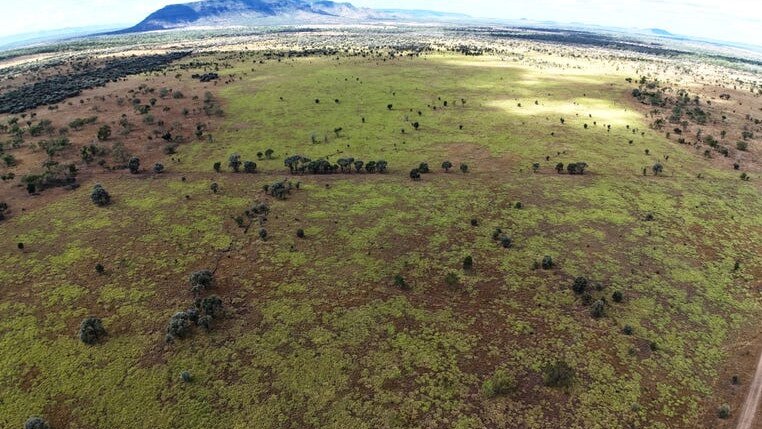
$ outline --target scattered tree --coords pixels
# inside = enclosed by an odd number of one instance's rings
[[[236,153],[230,155],[228,162],[229,167],[235,172],[239,172],[241,165],[240,155]]]
[[[463,269],[469,271],[467,270],[471,270],[473,267],[473,260],[472,256],[469,255],[465,257],[463,261]]]
[[[564,361],[560,361],[560,360],[548,365],[543,368],[543,378],[545,386],[568,388],[573,384],[575,376],[575,370]]]
[[[108,140],[112,133],[111,127],[108,125],[104,125],[99,128],[99,129],[97,133],[97,137],[99,141],[104,141]]]
[[[587,164],[583,162],[577,162],[575,163],[569,163],[567,166],[567,170],[568,174],[573,175],[583,175],[585,170],[587,166]]]
[[[140,162],[139,158],[135,157],[133,157],[129,159],[128,164],[128,168],[131,174],[136,174],[139,172],[140,166]]]
[[[196,271],[190,274],[189,279],[191,290],[194,294],[199,294],[205,290],[210,289],[213,285],[214,280],[212,271],[207,269],[203,269],[205,270]]]
[[[167,334],[166,338],[168,342],[171,341],[175,338],[184,338],[190,334],[192,328],[192,324],[188,312],[176,312],[170,319],[167,329]]]
[[[450,287],[454,287],[458,285],[459,283],[459,278],[457,274],[453,272],[448,272],[444,280],[446,285]]]
[[[398,274],[399,275],[395,275],[394,280],[394,285],[400,289],[403,290],[410,290],[411,288],[402,276]]]
[[[718,412],[717,413],[719,418],[724,419],[728,419],[730,416],[730,409],[729,405],[725,404],[723,404],[718,408]]]
[[[28,418],[24,424],[24,429],[50,429],[49,424],[42,418],[37,416],[33,416]]]
[[[657,162],[652,166],[652,170],[655,176],[657,176],[661,173],[663,172],[663,165]]]
[[[158,174],[162,173],[164,170],[164,165],[160,163],[156,163],[153,168],[153,171]]]
[[[541,266],[544,270],[548,270],[552,268],[554,264],[554,263],[551,256],[547,255],[545,255],[542,260],[541,265]]]
[[[257,165],[255,162],[251,161],[245,161],[243,164],[244,172],[250,174],[255,173],[256,171]]]
[[[79,332],[79,337],[82,342],[89,345],[95,344],[98,340],[107,335],[106,331],[102,323],[101,319],[90,315],[81,322]]]
[[[102,207],[108,205],[111,199],[108,193],[100,184],[96,184],[93,188],[91,194],[91,199],[95,205]]]
[[[573,282],[572,287],[572,289],[576,294],[580,295],[584,293],[587,288],[589,284],[589,282],[587,278],[583,277],[576,277]]]
[[[504,395],[512,392],[516,387],[516,383],[514,377],[512,376],[504,370],[496,370],[494,374],[482,384],[482,389],[485,395],[490,398],[501,395]]]
[[[598,300],[592,305],[591,310],[591,315],[592,317],[597,319],[603,317],[605,314],[605,302],[602,300]]]

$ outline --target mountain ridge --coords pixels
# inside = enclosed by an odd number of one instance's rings
[[[197,26],[258,25],[281,19],[295,24],[302,23],[349,23],[385,20],[416,19],[426,18],[434,20],[468,18],[468,15],[452,14],[424,10],[376,9],[357,7],[347,2],[336,2],[328,0],[203,0],[192,2],[167,5],[149,15],[136,25],[110,34],[120,34],[175,29]]]

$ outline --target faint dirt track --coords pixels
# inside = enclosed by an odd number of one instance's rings
[[[756,370],[740,415],[737,426],[737,429],[750,429],[754,428],[754,421],[760,399],[762,396],[762,355],[760,355]]]

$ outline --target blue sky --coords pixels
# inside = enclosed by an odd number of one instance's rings
[[[460,1],[414,0],[353,0],[356,6],[387,8],[425,9],[465,13],[477,17],[505,18],[510,19],[550,20],[566,23],[574,22],[630,28],[661,28],[675,33],[758,45],[762,45],[762,4],[757,0],[624,0],[464,0]],[[4,8],[0,24],[0,36],[63,28],[107,24],[134,24],[163,5],[184,2],[176,0],[24,0],[23,6]]]

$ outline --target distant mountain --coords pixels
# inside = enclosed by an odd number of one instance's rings
[[[360,22],[392,20],[416,20],[427,19],[437,21],[469,17],[463,15],[417,10],[379,10],[355,7],[350,3],[343,3],[330,1],[298,0],[204,0],[190,3],[168,5],[151,14],[135,26],[115,32],[119,33],[130,33],[191,27],[214,27],[244,25],[321,24],[346,24]]]
[[[661,29],[653,28],[649,31],[653,34],[663,36],[673,36],[673,34],[668,31]]]

